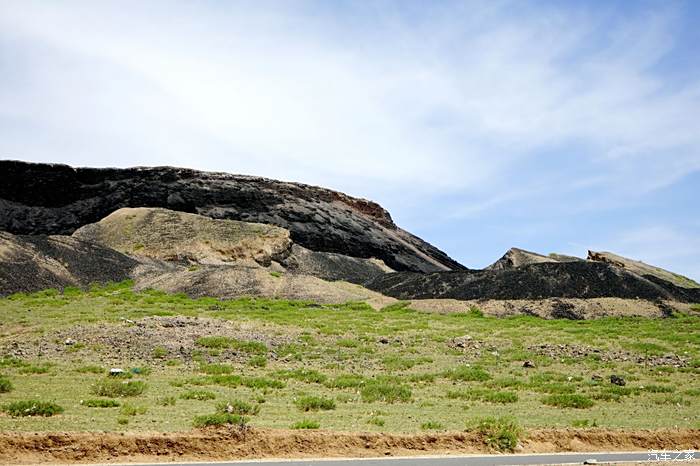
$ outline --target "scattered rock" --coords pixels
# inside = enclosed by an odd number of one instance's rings
[[[117,376],[125,374],[125,372],[123,369],[119,368],[111,368],[109,372],[109,375],[112,376]]]
[[[389,340],[387,337],[380,337],[378,340],[379,343],[382,344],[389,344],[390,341]]]
[[[64,344],[69,346],[74,345],[78,342],[75,339],[71,338],[67,338],[64,343]]]
[[[523,364],[523,367],[526,368],[535,368],[535,364],[531,361],[530,360],[526,360]]]

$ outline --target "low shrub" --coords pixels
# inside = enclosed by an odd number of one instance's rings
[[[267,346],[264,343],[256,341],[240,340],[235,338],[220,336],[207,336],[198,338],[195,343],[200,346],[212,349],[231,349],[242,352],[258,354],[266,354],[268,350]]]
[[[248,365],[254,367],[266,367],[267,365],[267,360],[266,356],[262,355],[255,355],[251,357],[250,357],[248,361]]]
[[[248,419],[237,414],[223,413],[211,414],[194,417],[193,425],[198,428],[213,426],[234,425],[242,427],[246,425],[248,421]]]
[[[643,388],[643,390],[648,392],[655,393],[671,393],[675,391],[675,387],[671,386],[659,385],[648,385]]]
[[[297,422],[290,426],[291,429],[319,429],[320,427],[320,422],[314,420],[304,419],[302,420]]]
[[[359,387],[365,384],[366,380],[363,376],[354,374],[344,374],[326,382],[325,385],[329,388],[339,388],[337,389],[355,388]]]
[[[15,401],[3,407],[3,411],[9,415],[14,417],[33,416],[38,416],[49,417],[61,413],[65,410],[55,403],[38,400],[26,400],[24,401]]]
[[[202,390],[190,390],[181,394],[179,398],[186,400],[195,400],[202,401],[211,400],[216,398],[216,394],[210,391]]]
[[[108,408],[119,407],[120,403],[116,400],[110,399],[89,399],[81,403],[85,406],[95,408]]]
[[[487,392],[482,396],[482,400],[492,403],[499,403],[504,404],[518,402],[518,394],[511,392],[501,391],[499,392]]]
[[[410,400],[412,396],[412,392],[409,386],[398,383],[388,381],[376,380],[369,380],[361,390],[361,396],[364,402],[368,402],[383,401],[388,403],[401,402],[406,402]]]
[[[498,418],[489,417],[481,419],[476,422],[476,430],[481,434],[485,436],[486,443],[491,447],[499,451],[513,451],[518,443],[522,430],[513,418],[506,417]]]
[[[370,424],[377,426],[382,427],[385,425],[385,419],[377,416],[373,416],[368,419],[367,423]]]
[[[297,408],[304,411],[332,410],[336,408],[336,404],[334,400],[328,398],[316,396],[303,396],[295,400],[295,404]]]
[[[142,381],[124,380],[110,378],[106,378],[96,383],[92,388],[92,390],[95,395],[108,397],[130,397],[137,396],[143,393],[146,388],[146,384]]]
[[[157,404],[161,406],[172,406],[176,404],[176,398],[173,396],[168,396],[166,397],[162,397],[157,400]]]
[[[594,404],[592,400],[582,395],[576,394],[553,394],[541,399],[544,404],[561,408],[572,408],[581,409],[590,408]]]

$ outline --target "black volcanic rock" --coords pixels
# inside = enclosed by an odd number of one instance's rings
[[[121,207],[160,207],[214,217],[277,225],[288,229],[294,242],[314,251],[338,253],[359,258],[379,258],[394,270],[422,272],[466,269],[438,249],[395,225],[388,212],[376,203],[323,188],[262,178],[168,167],[117,169],[74,168],[64,165],[27,163],[16,161],[0,161],[0,229],[17,234],[69,234],[83,225],[96,222]]]
[[[128,279],[139,263],[135,260],[109,248],[67,236],[19,236],[0,231],[0,296],[21,291],[27,292],[51,288],[61,289],[67,286],[85,287],[93,283],[117,282]]]
[[[388,273],[368,281],[365,286],[373,290],[398,299],[420,299],[445,298],[461,300],[484,299],[520,299],[617,297],[626,299],[669,300],[684,302],[700,302],[700,290],[679,287],[657,278],[650,279],[606,263],[586,261],[568,262],[542,262],[501,270],[481,270],[438,272],[424,274],[405,272]]]

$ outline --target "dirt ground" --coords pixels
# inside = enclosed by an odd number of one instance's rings
[[[489,447],[484,436],[476,432],[467,432],[401,435],[381,433],[360,433],[325,431],[303,431],[260,429],[219,428],[178,433],[124,433],[0,433],[0,464],[8,464],[160,462],[191,460],[218,460],[272,458],[349,457],[373,457],[447,454],[494,453]],[[516,449],[516,453],[536,453],[578,451],[693,450],[700,450],[700,430],[659,430],[617,431],[601,429],[530,430]]]

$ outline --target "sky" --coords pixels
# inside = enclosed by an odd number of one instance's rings
[[[439,247],[468,267],[481,268],[498,259],[509,247],[584,256],[588,249],[611,251],[669,269],[700,281],[700,32],[700,1],[435,1],[131,1],[0,1],[0,158],[88,166],[136,166],[169,165],[262,176],[319,185],[377,201],[390,211],[397,224]]]

